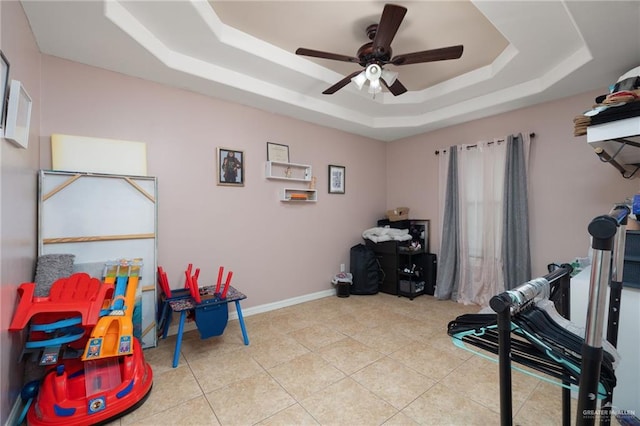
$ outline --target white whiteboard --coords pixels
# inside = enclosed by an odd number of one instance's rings
[[[156,285],[157,255],[157,180],[153,177],[95,174],[79,172],[40,171],[39,192],[38,255],[51,254],[75,254],[75,263],[81,270],[83,264],[90,265],[95,272],[95,264],[124,258],[128,259],[143,258],[142,275],[139,282],[137,303],[142,303],[141,341],[143,348],[156,346],[156,310],[157,304]]]

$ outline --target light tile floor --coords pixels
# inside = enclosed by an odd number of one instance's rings
[[[497,364],[454,346],[445,332],[447,324],[461,314],[478,312],[478,307],[437,300],[426,295],[410,300],[380,293],[372,296],[329,297],[245,318],[251,345],[244,346],[238,321],[230,321],[222,336],[201,341],[196,330],[185,333],[179,367],[171,368],[175,336],[160,341],[158,347],[146,350],[145,355],[154,372],[154,385],[148,400],[136,411],[116,421],[112,425],[398,425],[499,425],[499,393]],[[513,401],[514,425],[561,425],[561,388],[513,370]]]

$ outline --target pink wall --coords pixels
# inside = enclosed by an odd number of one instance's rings
[[[37,195],[37,171],[39,167],[39,142],[38,138],[40,114],[40,55],[34,39],[20,3],[16,1],[0,2],[1,20],[1,48],[10,63],[10,79],[20,80],[33,100],[32,116],[28,149],[17,148],[10,142],[0,137],[0,156],[1,160],[0,175],[1,188],[0,197],[0,233],[1,237],[0,292],[0,422],[4,424],[22,386],[22,365],[18,361],[22,345],[21,334],[7,332],[12,317],[17,297],[16,287],[21,283],[33,280],[36,253]]]
[[[438,217],[438,159],[434,152],[453,145],[493,139],[515,133],[535,132],[531,147],[529,184],[530,227],[533,273],[535,277],[546,274],[546,264],[553,262],[570,262],[573,258],[586,256],[589,248],[588,223],[596,216],[607,213],[613,205],[633,195],[639,188],[637,181],[624,179],[612,166],[602,164],[586,142],[586,136],[573,137],[573,118],[592,106],[595,96],[606,93],[604,89],[479,120],[390,143],[387,147],[387,202],[389,207],[404,205],[411,207],[412,217],[432,218],[432,251],[439,252],[440,240]]]
[[[16,361],[21,343],[6,332],[15,304],[17,284],[32,280],[36,248],[37,168],[51,168],[50,136],[53,132],[147,142],[149,174],[159,177],[159,261],[176,287],[182,284],[182,272],[189,261],[202,268],[201,283],[211,283],[219,264],[234,270],[234,284],[249,296],[244,306],[251,307],[329,289],[329,279],[342,263],[349,264],[349,247],[361,241],[360,232],[373,225],[388,207],[410,206],[413,218],[432,219],[432,250],[438,252],[437,160],[433,150],[515,132],[535,131],[531,160],[531,219],[534,274],[544,274],[546,263],[584,255],[588,249],[587,222],[637,190],[639,184],[622,179],[613,168],[599,163],[584,139],[572,137],[572,118],[590,106],[598,91],[449,128],[387,144],[127,76],[39,54],[19,2],[0,2],[1,46],[11,62],[12,77],[22,80],[34,100],[29,150],[18,150],[3,139],[1,150],[1,262],[0,421],[4,424],[23,383]],[[319,203],[300,205],[281,204],[276,193],[287,184],[265,180],[263,171],[267,141],[290,145],[292,162],[311,164],[318,179]],[[246,185],[242,189],[215,185],[215,153],[218,146],[244,150],[246,157]],[[327,164],[346,165],[346,195],[327,195]]]
[[[189,92],[48,56],[43,56],[43,103],[41,136],[43,168],[50,167],[50,134],[59,133],[147,142],[149,175],[158,177],[159,263],[168,273],[171,286],[183,286],[183,270],[189,262],[202,269],[200,283],[212,283],[220,264],[234,272],[234,284],[249,297],[242,306],[250,307],[331,289],[330,279],[342,263],[349,264],[349,247],[362,241],[360,233],[384,214],[386,202],[385,187],[385,147],[384,143]],[[318,202],[294,205],[279,202],[278,191],[292,183],[265,180],[266,141],[289,145],[292,162],[312,165],[317,178]],[[244,151],[246,176],[245,187],[216,186],[216,147],[227,147]],[[346,165],[346,195],[327,194],[327,164]]]

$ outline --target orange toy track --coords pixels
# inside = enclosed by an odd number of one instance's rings
[[[132,343],[134,339],[132,318],[142,263],[138,260],[120,264],[117,280],[122,280],[127,284],[123,294],[119,294],[118,283],[116,286],[115,295],[111,302],[111,307],[118,306],[118,300],[122,308],[114,309],[107,315],[101,317],[91,332],[82,357],[83,361],[131,354],[133,350]]]

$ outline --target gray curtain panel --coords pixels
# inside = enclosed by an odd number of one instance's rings
[[[503,220],[503,246],[502,251],[504,270],[505,289],[509,290],[531,280],[531,263],[529,235],[528,199],[525,152],[522,134],[516,136],[510,135],[507,139],[507,144],[503,206],[504,211]]]
[[[435,294],[436,298],[442,300],[451,299],[456,300],[459,283],[459,232],[460,234],[459,221],[458,180],[457,147],[452,145],[449,152],[449,162],[447,174],[447,184],[445,192],[445,203],[443,219],[443,226],[440,255],[440,259],[437,271],[436,288]]]

